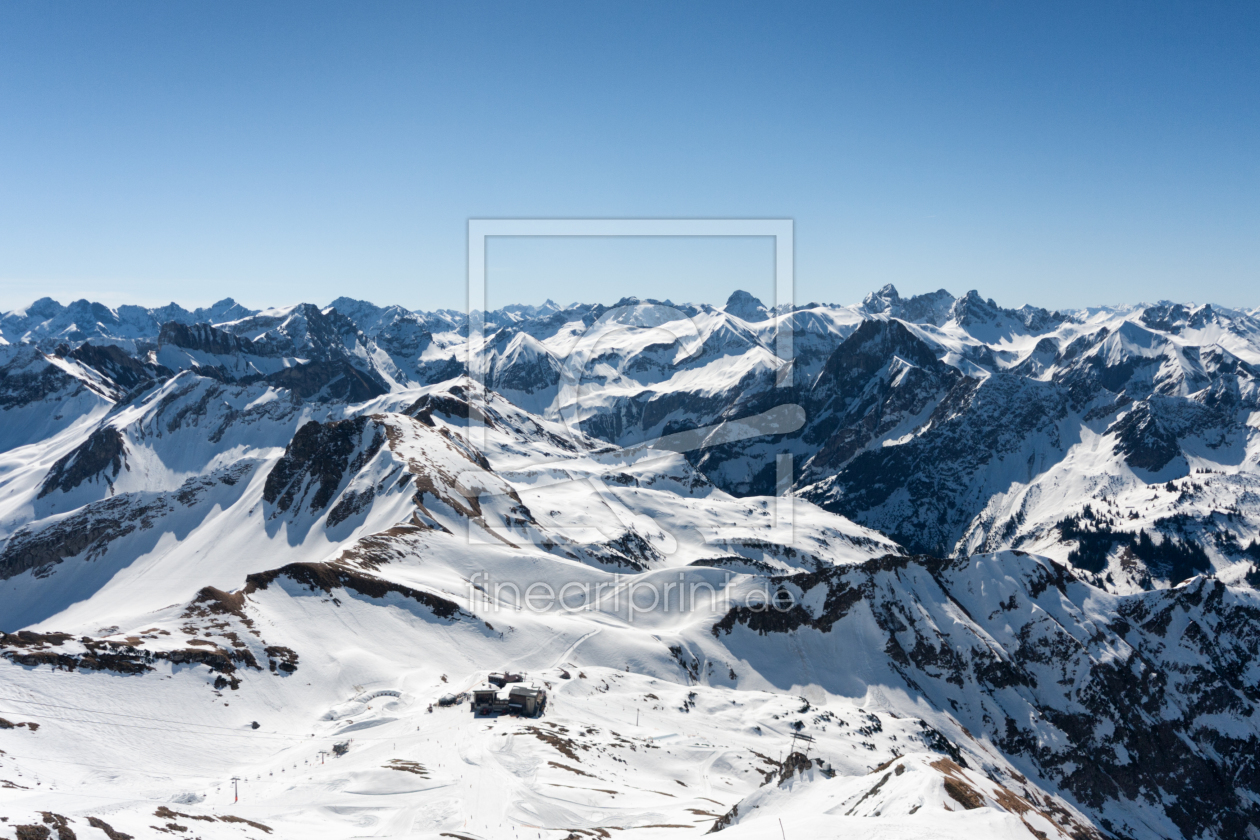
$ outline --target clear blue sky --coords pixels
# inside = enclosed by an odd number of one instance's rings
[[[849,302],[890,281],[906,293],[975,288],[1007,305],[1075,306],[1167,298],[1260,306],[1260,3],[1201,3],[590,3],[14,2],[0,4],[0,310],[43,296],[193,305],[230,295],[254,307],[353,296],[418,308],[463,307],[467,217],[793,217],[796,221],[797,299]],[[721,302],[736,285],[769,297],[771,264],[767,242],[583,244],[563,241],[491,245],[490,302],[613,300],[625,294]]]

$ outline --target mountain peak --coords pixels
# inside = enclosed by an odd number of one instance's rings
[[[1012,324],[1033,333],[1046,332],[1071,319],[1059,312],[1050,312],[1042,308],[1026,305],[1018,309],[1006,309],[1000,306],[992,299],[985,299],[975,290],[971,290],[954,302],[949,312],[950,319],[974,335],[993,339],[995,334],[975,332],[975,329],[989,327],[1003,329],[1002,324]]]
[[[723,309],[728,313],[749,322],[757,322],[766,320],[769,315],[768,310],[760,300],[748,292],[741,290],[735,290],[728,299]]]
[[[864,311],[874,314],[885,314],[891,317],[918,323],[927,323],[939,326],[945,322],[955,301],[954,297],[943,288],[934,292],[902,298],[895,286],[890,283],[867,295],[860,306]]]
[[[64,307],[57,301],[50,297],[46,296],[35,301],[23,311],[25,315],[47,318],[53,317],[63,311]]]

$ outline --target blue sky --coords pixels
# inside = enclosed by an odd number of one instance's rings
[[[123,302],[202,304],[229,295],[252,306],[328,301],[342,294],[419,308],[463,307],[468,217],[789,217],[796,220],[797,300],[849,302],[890,281],[905,294],[946,287],[957,295],[973,287],[1007,305],[1078,306],[1168,298],[1260,307],[1260,5],[1253,3],[450,3],[11,2],[0,5],[0,310],[44,296]],[[490,303],[616,299],[627,294],[719,303],[737,286],[770,298],[772,262],[767,242],[495,242],[490,251]]]

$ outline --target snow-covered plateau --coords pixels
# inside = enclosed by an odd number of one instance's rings
[[[1260,838],[1260,316],[1254,311],[1169,303],[1051,312],[942,291],[904,299],[889,285],[854,305],[770,306],[740,291],[723,307],[625,299],[613,305],[515,306],[487,313],[417,312],[349,299],[256,311],[229,300],[198,310],[41,301],[0,316],[0,838],[427,838],[545,840],[681,838]],[[472,693],[506,670],[547,699],[540,715],[474,713]]]

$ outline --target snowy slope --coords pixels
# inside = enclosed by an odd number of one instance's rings
[[[625,299],[614,306],[512,307],[485,314],[486,387],[464,377],[468,330],[457,313],[415,313],[351,299],[250,312],[228,301],[204,312],[41,302],[0,319],[0,818],[0,837],[246,837],[740,837],[1254,837],[1260,825],[1257,707],[1260,702],[1260,519],[1257,382],[1260,334],[1254,313],[1168,303],[1057,314],[940,292],[905,300],[888,286],[854,307],[817,304],[773,311],[743,293],[721,308]],[[465,694],[505,667],[549,690],[547,712],[538,719],[473,716]],[[786,329],[796,351],[790,362],[775,353]]]

